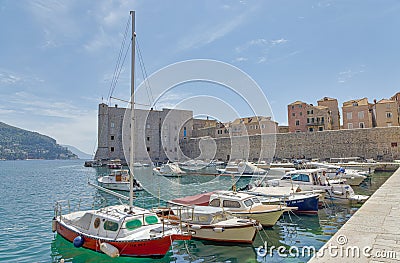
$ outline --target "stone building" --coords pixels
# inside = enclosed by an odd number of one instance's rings
[[[374,105],[375,109],[376,127],[384,127],[399,126],[399,118],[398,105],[396,101],[392,100],[383,99],[379,101]]]
[[[243,136],[259,134],[266,134],[277,133],[278,129],[278,123],[272,120],[271,117],[259,116],[251,116],[253,117],[238,118],[233,121],[225,124],[225,127],[227,127],[231,136]],[[221,133],[224,131],[221,129]]]
[[[193,119],[193,112],[188,110],[164,109],[161,111],[135,109],[135,154],[134,152],[135,161],[142,162],[154,162],[170,160],[178,160],[182,155],[179,146],[179,141],[192,137]],[[103,103],[99,105],[98,122],[98,148],[95,155],[95,160],[105,160],[120,159],[125,162],[129,155],[130,145],[130,125],[123,125],[130,122],[130,109],[124,108],[119,108],[116,104],[113,108]]]
[[[289,132],[309,132],[329,130],[334,130],[339,129],[338,123],[340,122],[339,113],[337,106],[337,101],[338,100],[326,97],[318,101],[318,106],[299,101],[294,102],[288,105],[288,120]]]
[[[375,121],[375,116],[374,111],[373,104],[369,103],[367,98],[363,98],[361,99],[351,100],[343,103],[342,111],[343,115],[343,129],[367,128],[371,128],[376,126]]]
[[[330,112],[330,123],[331,127],[330,130],[336,130],[340,129],[340,114],[339,110],[338,103],[337,99],[326,97],[324,97],[324,98],[317,101],[319,107],[320,106],[324,106],[328,108]]]

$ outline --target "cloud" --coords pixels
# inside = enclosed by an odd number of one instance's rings
[[[233,60],[236,62],[243,62],[248,60],[248,58],[243,57],[239,57]]]
[[[355,76],[365,72],[365,65],[361,65],[359,70],[353,70],[349,69],[338,73],[338,83],[345,83],[354,78]]]
[[[250,49],[255,48],[261,49],[263,51],[267,50],[272,47],[278,45],[283,44],[288,42],[289,41],[283,38],[275,40],[267,40],[263,38],[258,38],[260,39],[255,39],[248,41],[245,43],[235,48],[235,50],[237,53],[241,53]]]
[[[236,29],[241,25],[246,22],[247,18],[255,11],[257,11],[257,7],[255,5],[238,15],[236,15],[232,18],[228,17],[224,17],[224,21],[219,23],[215,23],[215,21],[206,23],[200,26],[195,30],[193,30],[194,33],[186,36],[180,40],[178,42],[179,51],[197,48],[207,45],[221,38],[230,33]],[[207,21],[206,19],[203,21]]]

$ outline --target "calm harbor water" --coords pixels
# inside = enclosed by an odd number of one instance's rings
[[[266,229],[259,234],[252,246],[222,245],[201,241],[175,242],[169,253],[163,259],[140,259],[123,257],[111,260],[108,256],[81,248],[77,249],[70,243],[51,232],[51,220],[53,216],[53,208],[55,201],[84,198],[92,203],[101,201],[106,204],[115,204],[119,201],[112,196],[100,192],[87,184],[88,179],[94,182],[99,175],[108,172],[104,169],[99,169],[83,167],[83,160],[63,161],[53,161],[32,160],[28,161],[0,161],[1,198],[0,209],[0,262],[58,262],[63,259],[67,262],[239,262],[306,262],[309,258],[282,258],[275,254],[265,257],[257,256],[257,248],[267,242],[269,246],[313,246],[318,249],[344,224],[359,207],[330,204],[329,208],[321,209],[318,216],[305,216],[287,215],[279,220],[278,224],[271,229]],[[355,193],[371,195],[392,173],[375,173],[371,179],[358,187],[354,187]],[[139,206],[150,208],[163,202],[144,191],[137,193],[135,204]],[[183,180],[179,183],[186,184],[194,181],[201,182],[214,179],[213,176],[189,176],[185,178],[172,180]],[[150,168],[140,168],[135,170],[135,174],[151,172]],[[247,178],[238,182],[238,186],[245,185]],[[181,194],[192,194],[186,187]],[[231,180],[228,176],[219,180]],[[180,189],[170,189],[175,192]]]

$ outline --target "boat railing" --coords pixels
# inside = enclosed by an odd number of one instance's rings
[[[64,214],[62,213],[68,214],[72,212],[80,211],[83,209],[94,209],[103,205],[106,201],[107,200],[100,196],[100,202],[98,198],[94,198],[93,196],[85,196],[87,197],[82,197],[74,199],[63,200],[59,200],[55,202],[54,209],[54,216],[56,217],[60,217]]]

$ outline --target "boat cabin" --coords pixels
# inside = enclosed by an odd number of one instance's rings
[[[121,205],[121,207],[117,206],[113,206],[112,209],[106,208],[98,210],[92,210],[73,213],[63,216],[64,221],[68,222],[79,230],[79,231],[109,238],[121,238],[132,235],[133,233],[137,234],[138,232],[143,231],[143,228],[152,227],[152,225],[160,223],[160,221],[156,214],[143,209],[134,208],[133,213],[129,213],[129,207]],[[158,234],[155,231],[154,235]]]
[[[261,201],[256,196],[247,194],[245,193],[240,193],[228,191],[218,191],[211,195],[209,203],[209,206],[241,210],[246,209],[248,209],[255,206],[261,205]]]

